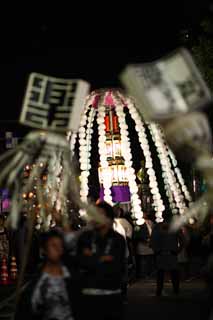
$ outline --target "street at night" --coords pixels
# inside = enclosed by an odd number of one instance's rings
[[[151,320],[156,318],[159,314],[163,314],[165,320],[169,319],[178,320],[180,319],[185,320],[192,318],[195,320],[205,319],[207,312],[207,299],[206,288],[204,282],[200,280],[195,280],[188,282],[181,283],[181,292],[179,297],[174,296],[172,292],[171,285],[169,281],[166,282],[165,287],[164,296],[160,298],[155,296],[155,282],[151,279],[146,281],[140,281],[130,286],[128,296],[128,302],[125,306],[125,320],[129,320],[138,318],[147,317]],[[0,305],[1,319],[4,320],[9,320],[14,309],[14,286],[7,289],[1,289],[1,301],[5,301],[4,306]],[[8,300],[8,304],[6,301],[8,297],[13,297],[13,298]]]
[[[86,3],[80,2],[80,12],[70,1],[71,9],[57,1],[55,10],[53,1],[47,10],[37,2],[29,4],[25,13],[10,9],[8,14],[2,11],[6,21],[0,29],[1,42],[0,63],[1,114],[0,119],[0,320],[159,320],[213,320],[213,164],[213,4],[212,0],[172,1],[168,4],[154,1],[132,3],[123,1],[116,13],[115,6],[103,1],[88,4],[90,11],[86,7]],[[15,11],[14,20],[10,11]]]
[[[196,320],[201,319],[205,319],[206,308],[207,304],[207,297],[204,284],[203,282],[198,280],[193,280],[195,281],[182,283],[181,288],[181,292],[179,298],[173,295],[171,287],[171,283],[167,282],[165,286],[165,291],[163,297],[159,298],[155,296],[155,283],[150,281],[137,283],[132,286],[129,291],[129,303],[127,307],[126,315],[126,319],[134,319],[138,317],[148,317],[154,320],[159,315],[164,315],[164,320],[171,319],[175,320],[181,319],[185,320],[186,319],[192,318]]]

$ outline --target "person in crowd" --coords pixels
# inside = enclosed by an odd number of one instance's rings
[[[0,263],[2,260],[2,258],[6,258],[8,261],[9,255],[10,246],[9,243],[9,235],[8,231],[5,226],[5,219],[3,215],[1,213],[0,216]]]
[[[171,274],[171,278],[173,286],[174,294],[179,295],[179,287],[180,283],[179,279],[178,262],[178,255],[181,251],[184,245],[184,241],[183,237],[182,232],[171,232],[170,227],[169,220],[158,224],[153,230],[150,243],[156,257],[157,275],[157,286],[156,295],[161,297],[164,284],[164,280],[165,272],[169,272]]]
[[[209,214],[204,222],[203,226],[203,230],[202,235],[203,233],[202,242],[202,251],[205,264],[207,263],[210,252],[212,252],[211,250],[213,242],[212,243],[213,237],[213,215],[211,214]]]
[[[58,230],[52,230],[40,236],[41,238],[41,246],[45,259],[40,271],[30,282],[22,294],[20,298],[15,315],[15,320],[25,319],[54,320],[70,320],[74,319],[73,311],[71,305],[72,300],[71,296],[73,291],[71,287],[72,286],[70,273],[66,267],[62,263],[62,259],[64,252],[64,247],[63,236]]]
[[[140,228],[136,235],[136,264],[137,278],[148,278],[153,274],[154,270],[154,254],[153,250],[150,246],[150,241],[152,233],[153,227],[153,223],[149,217],[148,213],[144,213],[144,218],[145,222]]]
[[[132,238],[133,232],[133,228],[129,221],[125,218],[124,210],[120,207],[116,207],[115,210],[115,216],[116,222],[119,222],[122,226],[125,232],[125,238],[131,240]]]
[[[79,224],[73,223],[73,221],[69,221],[69,223],[65,225],[64,225],[63,229],[65,252],[63,259],[63,261],[72,276],[72,289],[73,293],[72,298],[72,303],[73,309],[77,308],[78,309],[80,304],[81,296],[81,291],[80,282],[79,275],[80,277],[79,271],[79,267],[78,262],[76,258],[77,252],[77,247],[78,241],[81,235],[85,232],[92,229],[93,227],[93,223],[89,223],[79,228]]]
[[[209,244],[210,252],[213,253],[213,214],[211,214],[210,217],[210,237]]]
[[[212,320],[213,318],[213,309],[212,305],[213,297],[213,240],[213,216],[211,212],[207,219],[207,232],[203,240],[204,242],[205,240],[206,254],[206,261],[203,274],[205,282],[206,282],[207,296],[207,303],[203,316],[204,319]]]
[[[20,213],[20,218],[19,220],[17,229],[13,230],[12,242],[12,246],[14,251],[15,256],[16,256],[18,268],[21,269],[24,254],[24,250],[26,242],[27,224],[27,218],[25,214],[24,213]]]
[[[181,228],[184,238],[184,245],[178,255],[178,261],[180,273],[180,279],[184,281],[188,279],[189,273],[189,258],[187,248],[190,241],[189,234],[186,226],[185,226]]]
[[[85,231],[79,238],[77,246],[77,258],[79,266],[80,278],[80,284],[82,295],[82,297],[79,308],[82,311],[80,317],[82,319],[103,319],[101,320],[112,319],[117,320],[122,318],[122,301],[121,290],[124,272],[126,247],[125,240],[120,234],[113,230],[114,212],[112,207],[108,204],[104,202],[100,202],[97,206],[100,215],[104,221],[96,224],[93,230]]]
[[[23,212],[21,212],[20,217],[18,224],[18,228],[12,232],[12,251],[14,255],[15,255],[17,259],[18,269],[20,270],[23,266],[24,258],[26,249],[29,244],[28,234],[29,226],[29,222],[27,217],[27,213]],[[30,252],[26,267],[25,274],[30,275],[37,271],[37,268],[40,262],[40,253],[39,242],[40,230],[36,230],[36,228],[34,228],[32,233],[32,237],[30,243]]]
[[[119,220],[120,219],[115,218],[113,223],[113,227],[114,231],[115,231],[121,235],[126,241],[126,232],[123,226]]]
[[[132,227],[132,230],[134,230],[135,224],[134,225],[134,220],[132,216],[132,213],[129,211],[125,212],[124,213],[124,218],[129,222]]]
[[[115,209],[114,207],[115,217],[113,225],[113,229],[117,232],[122,236],[124,237],[126,245],[126,254],[125,259],[124,274],[122,288],[122,295],[125,302],[127,302],[127,297],[128,277],[128,265],[130,257],[130,247],[129,245],[131,240],[133,229],[132,231],[132,227],[129,223],[124,217],[124,213],[122,208],[118,207],[116,207]]]
[[[191,281],[195,279],[200,277],[202,273],[203,261],[203,255],[202,234],[201,229],[199,225],[197,220],[194,217],[194,223],[188,226],[188,231],[190,240],[188,245],[187,248],[189,259],[189,279],[187,279],[187,281]]]
[[[129,251],[128,266],[128,277],[129,283],[135,280],[136,270],[136,269],[135,251],[133,238],[134,230],[135,226],[134,221],[132,217],[132,213],[130,212],[124,212],[124,219],[127,220],[132,229],[128,229],[132,231],[131,232],[127,238],[127,242]],[[129,237],[130,236],[132,237]]]
[[[86,223],[85,221],[75,216],[75,213],[70,220],[65,224],[63,226],[63,230],[65,249],[65,254],[63,260],[73,276],[73,278],[77,278],[76,269],[78,268],[76,256],[77,252],[77,247],[78,241],[80,237],[84,232],[88,231],[93,230],[96,225],[95,221],[91,220]]]
[[[204,278],[206,283],[207,295],[207,303],[203,317],[205,319],[212,320],[213,318],[213,309],[212,305],[213,295],[213,252],[210,252],[207,263],[204,270]]]

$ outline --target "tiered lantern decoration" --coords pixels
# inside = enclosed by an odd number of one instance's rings
[[[138,226],[144,223],[141,201],[138,194],[138,189],[136,173],[133,167],[133,163],[129,136],[128,123],[126,120],[127,113],[131,117],[135,124],[135,129],[137,133],[141,149],[141,159],[145,158],[145,166],[149,180],[149,185],[152,198],[153,207],[155,211],[156,222],[163,222],[163,214],[165,207],[160,191],[153,164],[153,160],[146,131],[149,130],[153,141],[156,147],[161,166],[163,180],[165,185],[165,189],[172,214],[183,214],[186,207],[191,198],[184,183],[183,179],[175,161],[174,155],[170,151],[165,142],[161,128],[157,125],[144,123],[137,111],[134,101],[120,91],[112,89],[113,90],[100,90],[92,92],[85,104],[84,114],[81,119],[81,124],[78,135],[79,139],[80,151],[79,155],[81,174],[81,187],[80,194],[82,201],[86,202],[89,195],[88,179],[90,174],[91,166],[92,139],[94,122],[97,121],[98,129],[98,147],[100,158],[98,168],[100,187],[100,199],[104,200],[111,204],[119,202],[122,203],[131,202],[131,210]],[[71,149],[74,150],[73,144]]]
[[[106,155],[108,163],[108,168],[104,170],[104,168],[99,164],[99,179],[101,187],[100,193],[100,197],[103,201],[104,197],[104,185],[106,180],[110,179],[111,194],[113,202],[120,202],[124,203],[130,201],[130,196],[128,182],[127,173],[127,169],[124,158],[122,152],[121,138],[121,134],[118,121],[118,117],[113,106],[113,102],[108,98],[108,105],[106,106],[105,113],[104,121],[105,129],[105,133],[106,141],[105,139]],[[102,136],[102,132],[100,132],[100,137]],[[100,147],[103,146],[100,141]]]

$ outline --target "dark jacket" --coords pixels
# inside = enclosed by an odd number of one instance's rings
[[[80,236],[77,247],[77,258],[79,267],[80,279],[80,286],[83,288],[90,288],[112,290],[116,290],[121,288],[122,281],[124,272],[125,260],[125,251],[126,247],[124,238],[116,232],[112,230],[104,237],[101,237],[97,231],[93,230],[85,232]],[[103,262],[101,261],[101,257],[107,255],[111,257],[111,261]],[[93,253],[89,256],[85,254],[85,250],[89,250]],[[108,245],[108,253],[105,252]],[[94,253],[94,250],[93,251],[94,245],[96,249]]]
[[[135,244],[137,244],[139,242],[147,243],[149,241],[150,237],[149,231],[147,226],[145,222],[136,233],[135,231],[134,240],[135,240]]]
[[[152,233],[150,244],[156,256],[156,261],[157,267],[158,269],[167,270],[173,270],[177,268],[178,266],[178,253],[180,253],[184,246],[184,240],[182,232],[171,232],[169,229],[169,225],[165,223],[161,223],[157,225],[156,225]]]

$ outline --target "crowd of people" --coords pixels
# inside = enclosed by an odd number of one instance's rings
[[[104,201],[96,205],[102,222],[91,221],[88,225],[75,231],[72,226],[64,228],[56,226],[44,234],[36,230],[33,234],[30,257],[27,267],[27,271],[30,275],[30,280],[19,298],[16,313],[16,319],[31,316],[30,319],[64,320],[77,319],[123,319],[123,306],[127,301],[127,290],[130,283],[136,279],[156,279],[156,297],[163,295],[164,279],[166,275],[170,274],[175,296],[179,294],[180,286],[180,280],[189,281],[204,274],[204,266],[208,265],[207,260],[212,249],[212,216],[204,233],[195,223],[190,226],[186,226],[177,232],[170,232],[170,218],[166,219],[163,223],[155,224],[152,220],[152,215],[144,214],[145,223],[136,229],[130,215],[120,207],[113,208]],[[23,256],[23,250],[27,232],[27,218],[22,216],[18,230],[10,236],[4,225],[4,219],[0,217],[0,259],[12,250],[16,254],[19,267],[20,269]]]

